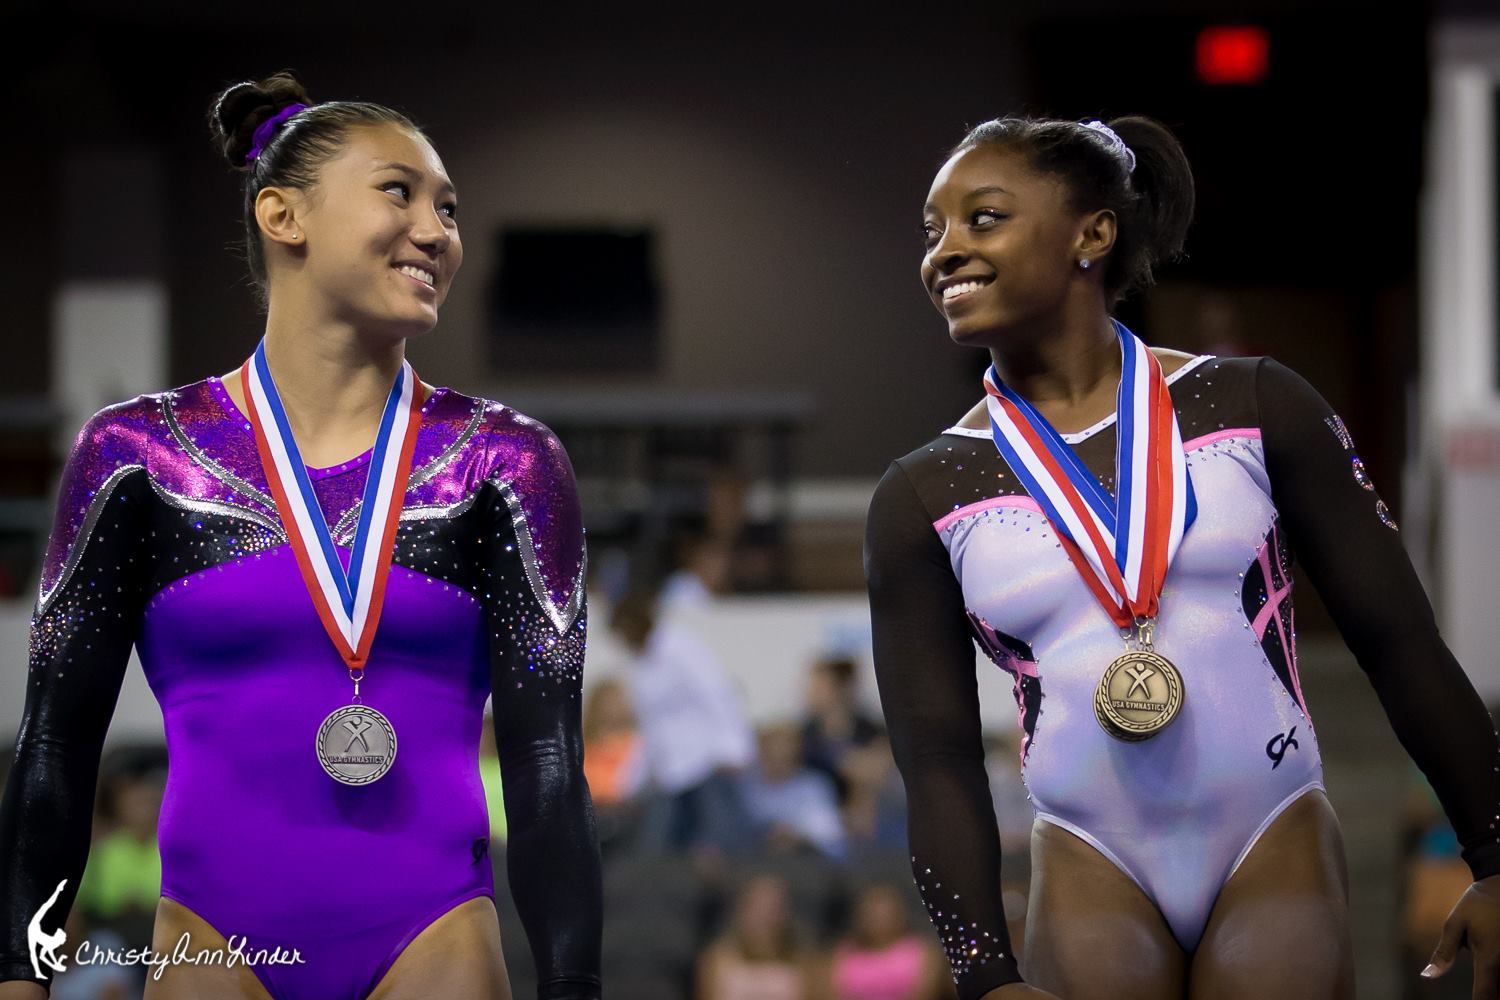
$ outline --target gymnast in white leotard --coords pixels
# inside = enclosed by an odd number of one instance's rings
[[[1110,735],[1095,714],[1101,671],[1123,650],[1120,629],[1094,595],[1049,518],[998,446],[985,405],[890,466],[868,514],[866,554],[880,694],[908,795],[913,870],[964,1000],[1029,996],[1320,1000],[1354,996],[1345,868],[1335,819],[1324,792],[1318,742],[1299,681],[1291,595],[1292,558],[1299,559],[1380,698],[1397,734],[1439,794],[1477,881],[1454,914],[1436,965],[1444,968],[1466,929],[1483,987],[1500,955],[1500,746],[1488,715],[1441,637],[1390,510],[1376,492],[1342,420],[1302,377],[1270,358],[1222,358],[1159,350],[1197,508],[1165,575],[1154,647],[1180,669],[1186,693],[1178,717],[1153,737],[1132,743]],[[1123,339],[1108,310],[1181,246],[1192,207],[1191,175],[1176,140],[1149,118],[1122,118],[1108,127],[1008,118],[976,127],[940,170],[925,209],[923,279],[955,342],[989,348],[996,375],[1036,408],[1113,500]],[[1008,936],[999,893],[999,845],[982,761],[973,643],[1014,678],[1026,785],[1036,814],[1023,980]]]

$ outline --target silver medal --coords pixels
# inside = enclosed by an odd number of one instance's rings
[[[396,736],[389,720],[381,713],[362,704],[354,704],[337,709],[326,717],[319,729],[316,742],[318,758],[325,771],[336,780],[347,785],[364,785],[376,781],[390,770],[396,755]]]

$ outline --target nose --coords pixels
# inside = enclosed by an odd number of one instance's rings
[[[949,227],[943,233],[939,240],[928,253],[928,260],[932,268],[941,274],[952,274],[968,260],[969,252],[955,231],[959,227]]]
[[[411,231],[411,240],[425,251],[437,255],[443,254],[452,243],[453,235],[437,211],[430,213],[423,213],[419,221],[415,223]]]

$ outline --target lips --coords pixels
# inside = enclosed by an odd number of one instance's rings
[[[942,299],[945,304],[970,294],[989,283],[989,281],[976,279],[951,284],[942,289],[941,294]]]
[[[961,305],[971,299],[976,292],[993,282],[993,277],[986,275],[952,275],[939,280],[933,288],[944,310],[952,306]]]
[[[436,274],[435,270],[419,264],[404,263],[393,266],[397,271],[424,285],[429,289],[435,289]]]

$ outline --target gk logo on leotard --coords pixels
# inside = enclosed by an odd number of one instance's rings
[[[57,951],[65,942],[67,936],[62,928],[50,934],[41,930],[40,921],[57,900],[66,884],[67,878],[59,882],[51,897],[43,904],[29,922],[27,927],[28,947],[36,979],[45,979],[40,967],[43,963],[56,972],[62,972],[65,968],[64,959],[58,958]]]
[[[1294,736],[1297,728],[1295,725],[1287,734],[1278,734],[1269,741],[1266,747],[1266,753],[1273,761],[1272,770],[1274,771],[1280,764],[1288,751],[1300,747]]]

